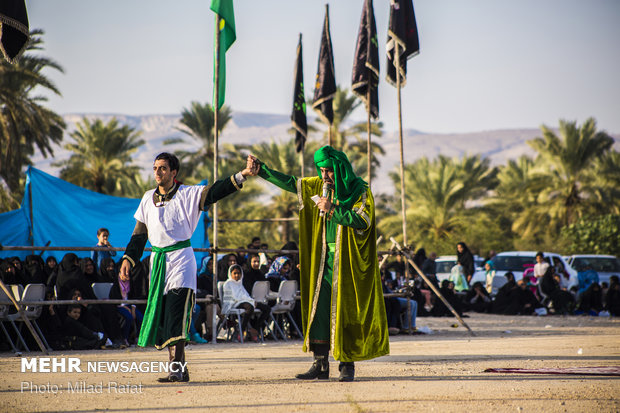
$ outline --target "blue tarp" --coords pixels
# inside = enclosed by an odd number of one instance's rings
[[[28,167],[24,199],[22,200],[21,209],[0,214],[0,244],[15,246],[45,246],[49,241],[51,246],[83,247],[94,246],[97,242],[96,232],[99,228],[104,227],[110,231],[110,243],[115,247],[125,247],[130,239],[135,223],[133,216],[141,199],[122,198],[97,193],[69,183],[32,167]],[[206,213],[203,213],[197,228],[191,240],[193,248],[209,248],[209,243],[205,223]],[[0,251],[0,258],[15,256],[25,257],[33,252]],[[66,252],[60,251],[48,251],[43,254],[44,258],[50,255],[55,256],[59,261]],[[74,252],[80,257],[90,256],[90,251]],[[206,253],[196,253],[198,263]],[[32,229],[32,239],[28,238]],[[32,199],[32,210],[29,206]]]

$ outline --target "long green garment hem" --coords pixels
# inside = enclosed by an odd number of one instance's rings
[[[162,333],[161,323],[163,294],[165,286],[166,264],[166,253],[192,246],[190,240],[184,240],[170,246],[161,248],[153,246],[152,250],[154,253],[152,258],[153,262],[149,290],[147,305],[142,324],[138,341],[138,346],[144,347],[153,346],[159,342],[158,339]]]
[[[314,318],[310,329],[309,338],[311,343],[330,344],[330,321],[331,311],[332,289],[332,280],[335,243],[328,243],[329,251],[327,255],[323,277],[321,284],[317,306]]]

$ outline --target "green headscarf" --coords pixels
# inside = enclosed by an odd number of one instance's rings
[[[318,175],[321,177],[320,168],[333,168],[335,185],[334,192],[334,200],[337,200],[341,206],[351,209],[359,197],[368,188],[368,184],[354,173],[352,166],[345,153],[337,150],[327,144],[314,153],[314,160]]]

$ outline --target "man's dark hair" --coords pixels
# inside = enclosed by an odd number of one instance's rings
[[[158,160],[166,160],[171,171],[176,169],[178,175],[180,164],[179,159],[173,154],[165,152],[163,152],[156,156],[154,162]]]
[[[106,232],[109,234],[110,233],[108,229],[106,228],[99,228],[97,231],[97,235],[98,237],[101,233]]]
[[[544,252],[541,251],[537,252],[536,257],[541,256],[539,257],[545,258],[543,253]]]
[[[262,238],[256,236],[252,238],[251,242],[254,243],[256,241],[260,241],[261,239]]]
[[[82,306],[79,304],[70,304],[67,308],[67,313],[71,312],[72,310],[77,308],[78,309],[81,311],[82,310]]]

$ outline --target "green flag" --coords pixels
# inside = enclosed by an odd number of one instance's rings
[[[214,82],[215,80],[215,69],[216,59],[219,60],[219,72],[217,89],[219,94],[218,95],[217,109],[221,108],[224,103],[225,99],[226,70],[225,57],[226,53],[236,39],[236,33],[234,17],[233,0],[212,0],[210,9],[216,13],[216,35],[215,39],[217,39],[217,30],[220,30],[220,38],[219,57],[214,54]],[[219,28],[217,24],[219,15],[220,19]],[[214,97],[213,101],[215,102],[215,87],[214,90]],[[218,48],[214,47],[214,50]]]

